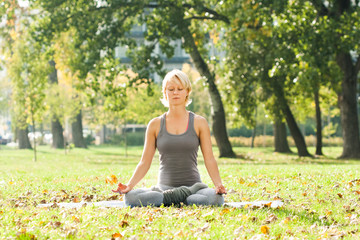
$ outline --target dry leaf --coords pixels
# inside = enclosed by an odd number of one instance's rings
[[[228,213],[231,211],[227,208],[224,208],[220,213],[220,215],[223,215]]]
[[[113,234],[112,235],[113,240],[114,239],[120,238],[124,237],[119,233],[115,233]]]
[[[325,210],[325,212],[326,216],[330,216],[332,213],[332,211],[330,210]]]
[[[343,198],[343,195],[340,193],[337,194],[339,198]]]
[[[265,224],[268,224],[277,220],[278,219],[276,215],[272,214],[271,213],[265,221]]]
[[[286,217],[282,222],[282,223],[287,224],[290,222],[291,218],[290,217]]]
[[[244,184],[245,183],[245,179],[241,178],[240,177],[239,182],[240,184]]]
[[[263,225],[263,227],[262,225],[260,229],[263,234],[269,234],[269,227],[265,225]]]
[[[80,219],[76,216],[72,216],[72,220],[77,223],[80,223]]]
[[[272,204],[272,202],[270,202],[265,204],[264,203],[264,207],[266,207],[270,208]]]
[[[106,177],[105,182],[108,183],[112,184],[116,184],[118,181],[117,177],[115,175],[111,175],[111,176]]]
[[[181,230],[177,232],[173,235],[175,236],[180,237],[185,237],[185,235],[183,231]]]
[[[122,220],[119,225],[121,227],[125,227],[129,226],[129,225],[128,221],[124,220]]]

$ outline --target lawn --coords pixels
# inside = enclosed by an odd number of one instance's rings
[[[325,157],[313,158],[298,158],[296,154],[274,154],[271,148],[234,148],[241,158],[237,159],[219,159],[218,162],[224,184],[228,191],[224,201],[282,200],[285,204],[280,209],[247,207],[240,209],[221,207],[199,207],[195,206],[148,208],[101,208],[88,206],[77,209],[68,209],[56,207],[46,208],[36,207],[39,203],[119,200],[123,197],[110,192],[117,187],[105,182],[106,178],[115,174],[119,181],[126,183],[130,177],[141,155],[141,147],[129,147],[126,157],[124,148],[112,146],[91,147],[87,149],[73,149],[66,154],[61,150],[54,150],[42,145],[38,152],[38,162],[33,162],[33,152],[28,150],[16,150],[2,147],[0,151],[0,239],[7,239],[113,239],[119,238],[130,239],[294,239],[329,239],[333,238],[360,239],[360,161],[345,160],[337,160],[342,148],[324,148]],[[138,187],[150,187],[156,184],[158,168],[158,156],[155,156],[151,169]],[[203,182],[212,186],[200,155],[199,164]]]

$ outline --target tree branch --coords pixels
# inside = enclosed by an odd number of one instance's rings
[[[216,18],[212,17],[198,16],[192,16],[194,17],[184,18],[184,20],[190,20],[194,19],[203,20],[207,19],[210,20],[218,20],[223,21],[223,19]]]
[[[216,11],[212,9],[205,7],[206,6],[197,7],[190,4],[183,4],[183,7],[188,8],[193,8],[195,9],[200,8],[201,10],[201,12],[206,12],[215,16],[216,18],[216,20],[220,20],[225,22],[225,23],[229,24],[230,22],[229,18],[221,14],[220,14]]]
[[[223,15],[212,9],[208,8],[204,6],[200,6],[200,7],[189,4],[183,4],[182,6],[185,8],[192,9],[190,8],[197,9],[201,9],[200,13],[208,13],[213,15],[215,17],[198,17],[186,18],[189,19],[205,19],[216,20],[220,20],[228,24],[230,23],[230,22],[229,18]],[[150,3],[146,5],[145,6],[145,7],[152,8],[157,8],[165,6],[176,7],[174,4],[165,4],[163,5],[155,3]]]

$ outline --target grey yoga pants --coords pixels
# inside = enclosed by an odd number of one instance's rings
[[[168,186],[161,185],[158,187],[153,187],[150,189],[136,189],[129,192],[125,195],[125,204],[132,207],[149,206],[161,206],[164,202],[164,191],[171,189],[176,189]],[[186,198],[186,201],[184,201],[184,204],[191,205],[196,204],[194,205],[222,206],[224,202],[224,199],[222,195],[216,194],[215,190],[211,188],[208,188],[205,184],[201,183],[197,183],[190,187],[191,195]]]

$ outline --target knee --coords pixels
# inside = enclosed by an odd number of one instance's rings
[[[205,205],[218,206],[222,206],[224,203],[224,198],[222,195],[216,194],[215,190],[210,188],[206,188],[198,191],[194,194],[188,197],[187,199],[187,203],[190,205],[194,204],[199,205]]]
[[[125,195],[125,204],[128,206],[134,207],[149,206],[159,206],[162,204],[163,200],[163,194],[159,192],[155,191],[152,191],[148,189],[136,189],[129,192]]]
[[[199,191],[198,190],[198,194],[203,194],[208,200],[209,201],[209,205],[216,206],[222,206],[224,203],[224,199],[223,195],[218,194],[217,195],[215,190],[210,188],[206,188],[208,189],[203,189]]]
[[[132,190],[125,194],[124,198],[125,200],[125,204],[128,206],[135,207],[133,206],[138,206],[138,202],[139,194],[144,192],[144,190],[142,189],[134,189],[136,190]]]

